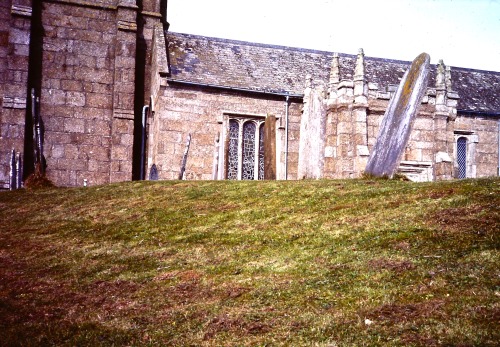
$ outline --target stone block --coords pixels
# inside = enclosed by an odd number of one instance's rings
[[[72,118],[66,118],[64,121],[64,131],[74,133],[84,133],[85,131],[85,121],[84,119]]]
[[[41,100],[45,103],[53,105],[65,105],[66,101],[66,94],[64,91],[57,89],[42,89]]]
[[[110,149],[108,148],[96,145],[82,145],[84,146],[80,146],[80,152],[82,156],[81,158],[85,158],[95,160],[99,162],[106,162],[110,160]]]
[[[134,94],[124,93],[117,93],[114,98],[115,108],[125,110],[133,110],[134,108]]]
[[[421,149],[411,148],[407,148],[404,156],[405,160],[412,161],[422,161],[423,159],[422,155],[422,151]]]
[[[29,45],[15,45],[14,48],[14,55],[18,57],[23,57],[21,56],[28,57],[29,55]]]
[[[60,170],[56,168],[52,165],[48,163],[51,170],[47,170],[47,178],[53,182],[57,182],[58,187],[59,186],[68,186],[69,184],[69,176],[68,172],[64,170]]]
[[[122,119],[114,119],[112,129],[113,134],[132,134],[133,132],[133,122],[132,120]]]
[[[94,119],[90,119],[86,120],[85,132],[91,134],[96,135],[100,135],[109,136],[111,133],[111,125],[109,121],[97,119],[95,117]]]
[[[130,146],[113,145],[113,148],[111,152],[111,158],[114,160],[118,159],[121,160],[128,159],[132,159],[132,155],[131,150],[129,147]]]
[[[85,106],[85,93],[73,91],[70,91],[66,93],[66,104],[70,106],[75,106],[80,107]]]
[[[86,171],[87,169],[87,161],[85,160],[63,158],[65,159],[57,159],[57,168],[61,170],[74,171]]]
[[[59,131],[63,131],[64,129],[64,123],[65,117],[53,116],[45,116],[44,119],[44,123],[46,131],[54,132]]]
[[[96,83],[111,84],[113,83],[113,74],[110,70],[99,68],[80,67],[75,73],[75,79],[78,80],[92,82]]]
[[[353,124],[350,122],[339,122],[337,126],[337,131],[339,135],[342,134],[351,134],[353,131]]]
[[[16,28],[15,27],[10,29],[10,34],[8,38],[9,39],[9,43],[13,44],[22,45],[27,45],[27,47],[30,43],[30,32],[31,31],[22,29]]]
[[[108,95],[97,93],[87,93],[86,96],[86,101],[85,105],[88,107],[111,109],[112,107],[112,97],[111,99]]]
[[[129,172],[112,172],[110,176],[110,182],[117,182],[130,181],[132,177],[131,171]]]
[[[83,84],[81,81],[69,80],[57,80],[55,81],[60,81],[60,88],[66,91],[72,91],[81,92],[83,89]]]
[[[122,95],[128,98],[128,97],[133,96],[135,90],[135,86],[134,83],[130,82],[118,82],[114,87],[114,91],[120,93],[120,95]]]
[[[131,174],[132,170],[132,165],[131,161],[124,160],[120,160],[120,167],[119,171],[122,172],[129,174]]]
[[[57,159],[65,157],[65,146],[64,146],[60,144],[55,144],[50,147],[50,149],[49,156],[53,158]]]
[[[46,146],[48,145],[55,144],[69,144],[73,142],[71,136],[72,138],[71,134],[67,133],[47,131],[45,136]]]
[[[54,63],[55,64],[47,64],[47,67],[44,68],[44,74],[47,78],[60,79],[73,79],[75,68],[71,66],[62,65]]]
[[[434,122],[432,119],[426,118],[417,117],[414,123],[413,130],[430,130],[434,129]]]
[[[89,25],[89,29],[95,28],[99,28],[100,33],[105,33],[114,34],[116,31],[116,26],[115,22],[112,22],[108,20],[94,20],[90,23],[93,25]],[[114,17],[112,20],[115,21]]]
[[[7,57],[7,66],[9,70],[16,70],[27,71],[28,69],[28,56],[23,56],[11,55]]]
[[[59,145],[54,144],[53,146],[57,146],[60,148],[61,146],[64,150],[64,157],[66,159],[77,159],[79,156],[79,148],[77,145],[73,144],[65,144],[67,145],[57,144]],[[63,158],[63,157],[59,157],[53,156],[53,158]]]
[[[122,134],[120,138],[120,144],[126,146],[132,146],[133,144],[133,135],[127,134]]]
[[[451,178],[453,174],[453,164],[450,162],[441,161],[443,162],[435,163],[434,166],[434,174],[438,179]]]

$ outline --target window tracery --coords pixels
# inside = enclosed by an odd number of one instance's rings
[[[227,179],[236,179],[247,180],[264,179],[264,138],[263,134],[264,120],[252,118],[238,117],[238,118],[229,118],[227,152],[227,170],[226,175]]]
[[[238,179],[238,153],[239,131],[239,126],[238,121],[234,120],[229,120],[229,132],[228,155],[228,159],[227,179]]]
[[[459,137],[456,144],[457,148],[457,152],[458,174],[458,179],[462,179],[467,177],[467,139],[464,137]]]

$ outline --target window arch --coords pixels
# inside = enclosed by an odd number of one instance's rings
[[[459,137],[457,140],[456,146],[457,152],[458,176],[459,180],[467,177],[467,138],[465,137]]]

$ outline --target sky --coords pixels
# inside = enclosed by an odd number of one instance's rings
[[[436,64],[442,58],[447,65],[485,70],[500,71],[500,0],[306,0],[168,0],[167,18],[170,25],[169,31],[260,43],[305,48],[351,54],[356,54],[362,47],[366,56],[411,61],[423,51],[431,55],[431,63]]]

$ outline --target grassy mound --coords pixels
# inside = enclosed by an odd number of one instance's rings
[[[500,340],[500,209],[500,178],[419,184],[404,181],[363,179],[339,181],[192,182],[132,182],[87,188],[24,190],[0,193],[0,345],[59,345],[278,346],[495,346]]]

